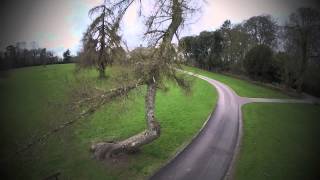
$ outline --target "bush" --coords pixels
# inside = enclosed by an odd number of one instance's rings
[[[246,55],[244,61],[244,67],[249,77],[255,80],[270,82],[278,82],[280,81],[278,76],[279,72],[278,67],[276,61],[274,61],[273,56],[273,51],[268,46],[264,45],[258,45],[250,50]]]
[[[309,66],[308,67],[305,75],[304,78],[303,90],[308,93],[318,97],[320,97],[320,63],[318,62],[310,62]]]
[[[295,82],[297,81],[298,77],[298,69],[299,67],[298,62],[299,60],[295,57],[293,57],[288,54],[284,52],[280,52],[274,55],[274,60],[277,64],[277,66],[279,70],[279,80],[284,84],[286,88],[291,88],[296,89],[296,85]]]

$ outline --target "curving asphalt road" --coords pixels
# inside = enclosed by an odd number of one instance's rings
[[[216,108],[214,112],[210,117],[204,127],[195,139],[181,152],[170,162],[156,173],[149,179],[154,180],[219,180],[228,178],[233,170],[233,165],[240,142],[241,137],[242,123],[241,106],[246,103],[257,102],[300,103],[313,103],[308,100],[290,100],[274,99],[252,98],[239,97],[231,88],[220,82],[201,75],[194,74],[189,72],[184,72],[202,79],[213,85],[217,90],[219,96]]]

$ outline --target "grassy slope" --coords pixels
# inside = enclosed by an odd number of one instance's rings
[[[285,179],[320,179],[319,167],[320,157],[319,159],[320,145],[319,141],[320,133],[319,129],[320,125],[320,107],[314,105],[292,104],[250,104],[243,107],[244,117],[244,134],[240,156],[237,166],[236,175],[236,179],[245,180],[257,179],[261,180],[266,179],[280,180]]]
[[[279,91],[253,84],[249,82],[244,80],[238,79],[223,75],[215,73],[202,70],[197,68],[185,66],[184,69],[187,71],[193,72],[202,75],[212,78],[221,82],[224,83],[232,88],[239,96],[246,97],[257,98],[261,97],[266,98],[289,98],[288,96],[284,94]]]
[[[51,137],[48,143],[35,147],[32,153],[18,160],[11,172],[11,176],[15,176],[19,179],[40,179],[58,171],[62,173],[60,179],[140,179],[148,176],[175,154],[177,150],[190,141],[191,137],[199,130],[211,111],[217,98],[216,92],[212,86],[203,81],[195,79],[192,94],[187,96],[173,84],[169,84],[170,91],[157,93],[156,113],[162,127],[162,134],[159,140],[143,148],[141,152],[128,158],[125,163],[120,163],[115,167],[93,160],[88,150],[90,144],[94,141],[109,139],[120,139],[128,137],[144,129],[144,102],[143,93],[136,91],[130,94],[129,100],[116,102],[107,105],[90,117],[73,127],[63,131],[56,136]],[[1,150],[1,156],[5,157],[16,147],[16,143],[27,142],[30,135],[38,135],[67,120],[73,118],[74,114],[67,108],[69,93],[75,83],[73,73],[74,65],[54,65],[52,66],[17,69],[11,72],[8,79],[0,80],[1,95],[1,128],[1,138],[4,146]],[[115,67],[108,71],[110,77],[119,70]],[[96,73],[90,70],[86,75],[95,79]],[[99,85],[103,82],[94,82]],[[26,163],[21,163],[22,159]]]

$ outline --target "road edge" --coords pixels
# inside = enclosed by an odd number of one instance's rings
[[[181,146],[175,154],[171,158],[155,171],[154,172],[153,174],[147,177],[147,179],[150,179],[162,169],[168,165],[182,153],[199,135],[202,131],[207,125],[208,121],[210,120],[212,116],[214,116],[217,106],[217,100],[212,109],[213,109],[211,113],[208,116],[206,120],[203,124],[202,126],[190,140],[182,145]],[[207,81],[196,76],[193,77],[195,77],[206,82],[210,85],[217,91],[216,87],[213,85],[212,85]],[[217,95],[217,99],[218,101],[219,96],[218,92]],[[193,76],[192,74],[191,76]]]

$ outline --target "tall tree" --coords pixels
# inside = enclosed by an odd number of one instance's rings
[[[230,65],[235,65],[232,67],[234,71],[238,71],[243,72],[244,70],[244,65],[243,61],[245,57],[245,56],[252,47],[253,49],[254,44],[250,39],[250,35],[245,31],[242,24],[238,24],[233,27],[230,34],[231,34],[231,40],[230,51],[232,59],[232,64]]]
[[[232,25],[230,20],[225,20],[220,29],[221,35],[222,33],[223,41],[223,51],[222,58],[223,62],[230,62],[232,60],[231,55],[231,46],[232,42],[231,31]]]
[[[270,47],[274,46],[276,44],[274,44],[276,40],[276,34],[278,27],[276,21],[269,15],[263,15],[261,16],[256,16],[252,17],[246,21],[243,25],[249,35],[250,35],[251,39],[259,45],[266,45]]]
[[[214,41],[213,45],[210,50],[210,54],[211,58],[210,65],[212,68],[219,69],[219,66],[222,66],[221,69],[225,69],[224,65],[221,59],[221,57],[223,50],[223,37],[220,31],[214,31],[212,35],[213,37],[213,41]]]
[[[310,56],[314,53],[320,53],[319,48],[318,43],[319,45],[320,22],[320,13],[318,10],[310,8],[299,8],[295,13],[291,14],[289,22],[286,27],[287,39],[287,45],[286,43],[287,52],[292,55],[296,57],[300,60],[298,66],[299,64],[298,74],[296,83],[297,89],[300,93],[302,91],[302,87],[304,80],[304,78],[308,64]]]
[[[219,63],[215,62],[214,55],[214,45],[215,41],[214,34],[213,32],[204,31],[200,33],[201,34],[197,37],[197,41],[195,45],[197,45],[197,48],[194,49],[197,50],[197,60],[202,66],[202,68],[209,70],[211,69],[211,67],[218,64]]]
[[[113,49],[120,47],[120,42],[121,38],[118,34],[118,29],[119,31],[120,24],[119,24],[124,12],[123,10],[117,11],[113,10],[109,5],[110,4],[109,0],[105,0],[102,4],[93,8],[89,11],[89,15],[93,20],[84,35],[83,40],[83,46],[84,64],[94,66],[98,69],[100,78],[105,78],[105,69],[107,65],[111,65],[113,63],[112,54],[114,52]]]
[[[179,42],[179,48],[181,52],[182,50],[182,54],[183,53],[185,58],[186,58],[189,63],[193,64],[196,62],[189,62],[193,60],[194,60],[193,46],[195,43],[195,37],[191,36],[188,36],[181,38]]]

